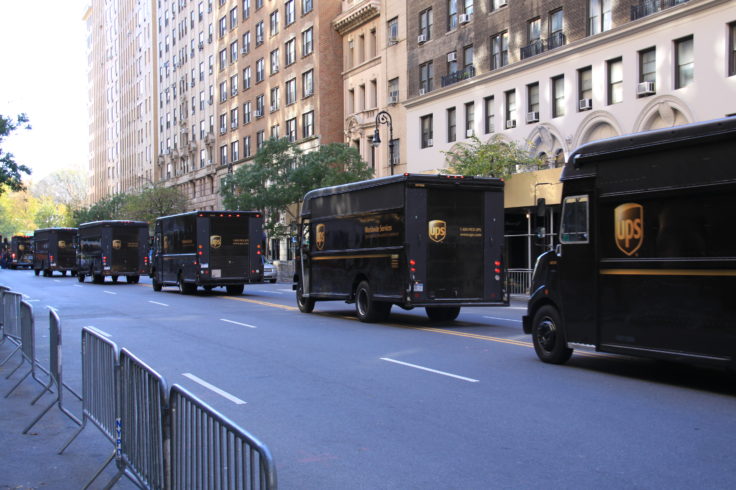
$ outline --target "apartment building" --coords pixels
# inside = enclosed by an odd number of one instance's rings
[[[506,185],[507,231],[522,246],[509,248],[520,251],[510,258],[510,266],[529,269],[536,254],[531,239],[533,208],[539,198],[545,198],[548,204],[559,204],[558,179],[561,165],[572,150],[581,144],[601,138],[717,118],[736,113],[736,3],[722,0],[646,0],[626,2],[607,0],[545,0],[521,3],[513,0],[419,0],[410,2],[407,15],[409,98],[406,103],[408,133],[406,139],[408,171],[418,172],[445,168],[444,152],[474,135],[485,141],[493,137],[519,142],[546,162],[541,170],[513,175]],[[547,216],[547,230],[553,229],[556,218],[554,206]]]
[[[363,160],[371,165],[375,176],[379,177],[404,172],[406,167],[406,150],[402,142],[406,141],[405,111],[402,103],[407,97],[407,57],[406,16],[407,2],[394,2],[386,0],[343,0],[341,12],[333,22],[333,26],[342,38],[343,56],[344,136],[344,142],[359,150]],[[376,133],[380,138],[374,141]]]
[[[83,17],[88,31],[90,140],[89,148],[90,180],[90,198],[93,203],[108,195],[142,188],[154,180],[154,162],[157,143],[157,132],[153,123],[158,112],[154,101],[158,83],[153,75],[157,61],[153,53],[156,34],[153,24],[154,3],[129,0],[108,1],[92,0]]]
[[[176,186],[187,198],[191,209],[211,210],[218,206],[216,167],[212,158],[215,152],[215,93],[216,77],[214,55],[217,43],[214,34],[215,7],[212,0],[156,0],[158,70],[156,74],[159,85],[157,96],[158,104],[158,118],[155,122],[159,136],[159,144],[156,163],[156,181],[168,186]]]

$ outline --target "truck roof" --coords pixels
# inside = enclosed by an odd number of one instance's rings
[[[100,226],[112,226],[112,225],[125,227],[126,226],[135,227],[144,226],[148,227],[148,223],[144,221],[122,220],[99,220],[101,221],[96,221],[85,223],[79,225],[79,229],[83,229]]]
[[[59,231],[66,231],[75,232],[79,229],[72,227],[50,227],[52,228],[47,228],[39,229],[35,230],[34,234],[42,232]]]
[[[159,217],[156,219],[157,221],[170,218],[188,216],[221,216],[223,217],[227,215],[256,215],[258,218],[262,213],[259,211],[252,210],[248,211],[232,210],[211,210],[209,211],[193,211],[171,215]]]
[[[713,141],[736,138],[736,117],[729,117],[720,119],[637,133],[604,139],[585,144],[574,150],[568,159],[560,177],[560,181],[583,177],[590,177],[595,175],[595,169],[585,165],[603,160],[623,157],[633,154],[639,156],[648,152],[658,151],[665,147],[683,147]]]
[[[504,182],[502,179],[489,177],[478,177],[438,174],[418,174],[406,173],[402,174],[372,179],[345,184],[317,189],[310,191],[305,195],[301,213],[303,215],[307,215],[311,213],[310,201],[317,198],[328,196],[341,194],[359,190],[374,188],[401,182],[411,182],[432,184],[445,183],[449,183],[466,186],[481,185],[484,187],[496,187],[500,189],[504,188]]]

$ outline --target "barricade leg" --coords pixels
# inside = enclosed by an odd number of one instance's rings
[[[83,490],[87,490],[91,485],[115,458],[118,450],[114,450],[113,452],[92,478],[83,488]]]

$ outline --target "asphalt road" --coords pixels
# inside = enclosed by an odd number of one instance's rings
[[[229,297],[222,291],[186,296],[169,287],[156,294],[144,278],[139,285],[79,283],[71,277],[35,277],[31,271],[0,271],[0,283],[25,294],[35,309],[39,357],[48,356],[45,306],[57,308],[64,327],[64,372],[67,383],[81,392],[80,330],[91,325],[161,373],[170,384],[181,384],[265,443],[274,455],[281,489],[418,489],[557,488],[736,488],[736,465],[731,454],[736,427],[736,379],[726,372],[578,350],[565,367],[541,364],[520,325],[525,303],[515,300],[510,308],[466,308],[455,323],[429,323],[422,309],[408,312],[395,307],[387,324],[362,324],[355,319],[352,304],[319,302],[311,315],[298,312],[290,284],[248,285],[243,296]],[[0,476],[0,486],[14,484]]]

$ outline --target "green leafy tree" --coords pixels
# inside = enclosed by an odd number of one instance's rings
[[[20,191],[25,189],[21,179],[23,173],[30,175],[32,170],[26,166],[17,163],[13,154],[4,152],[0,146],[0,195],[4,193],[7,189],[14,191]],[[25,114],[18,115],[15,120],[0,114],[0,143],[15,130],[25,125],[24,129],[30,129],[31,127]]]
[[[34,215],[35,229],[54,227],[61,227],[72,226],[73,222],[66,205],[61,203],[56,202],[51,198],[46,196],[36,200],[38,204],[36,211]]]
[[[177,187],[168,187],[158,184],[153,184],[137,194],[129,195],[127,200],[123,204],[121,212],[128,218],[138,220],[145,221],[151,224],[159,217],[184,212],[186,208],[187,199]]]
[[[501,178],[507,178],[518,171],[519,167],[531,169],[539,167],[542,163],[541,159],[530,156],[529,151],[512,141],[504,141],[497,136],[485,143],[474,135],[469,142],[462,142],[455,145],[450,151],[444,152],[448,168],[441,171],[447,174],[455,174],[471,176],[485,176]]]
[[[83,223],[100,220],[121,219],[125,218],[122,211],[129,197],[126,193],[120,193],[110,196],[105,196],[97,202],[89,207],[80,208],[72,211],[73,222],[75,226]]]
[[[43,199],[45,196],[51,198],[54,202],[65,205],[70,209],[79,209],[83,207],[85,202],[88,189],[87,179],[85,173],[80,170],[68,169],[63,169],[53,172],[39,181],[31,186],[31,192],[36,198]]]
[[[3,237],[8,238],[13,235],[19,234],[32,233],[37,227],[35,220],[39,205],[38,200],[24,190],[17,192],[10,192],[0,195],[0,233]]]
[[[259,210],[264,213],[266,230],[270,237],[278,237],[287,235],[286,227],[281,223],[281,216],[296,217],[298,205],[308,191],[317,188],[367,179],[372,176],[372,172],[360,158],[358,151],[343,144],[322,145],[317,151],[303,153],[297,145],[285,139],[266,141],[255,157],[253,163],[241,166],[234,174],[225,178],[221,190],[224,204],[228,209]]]

